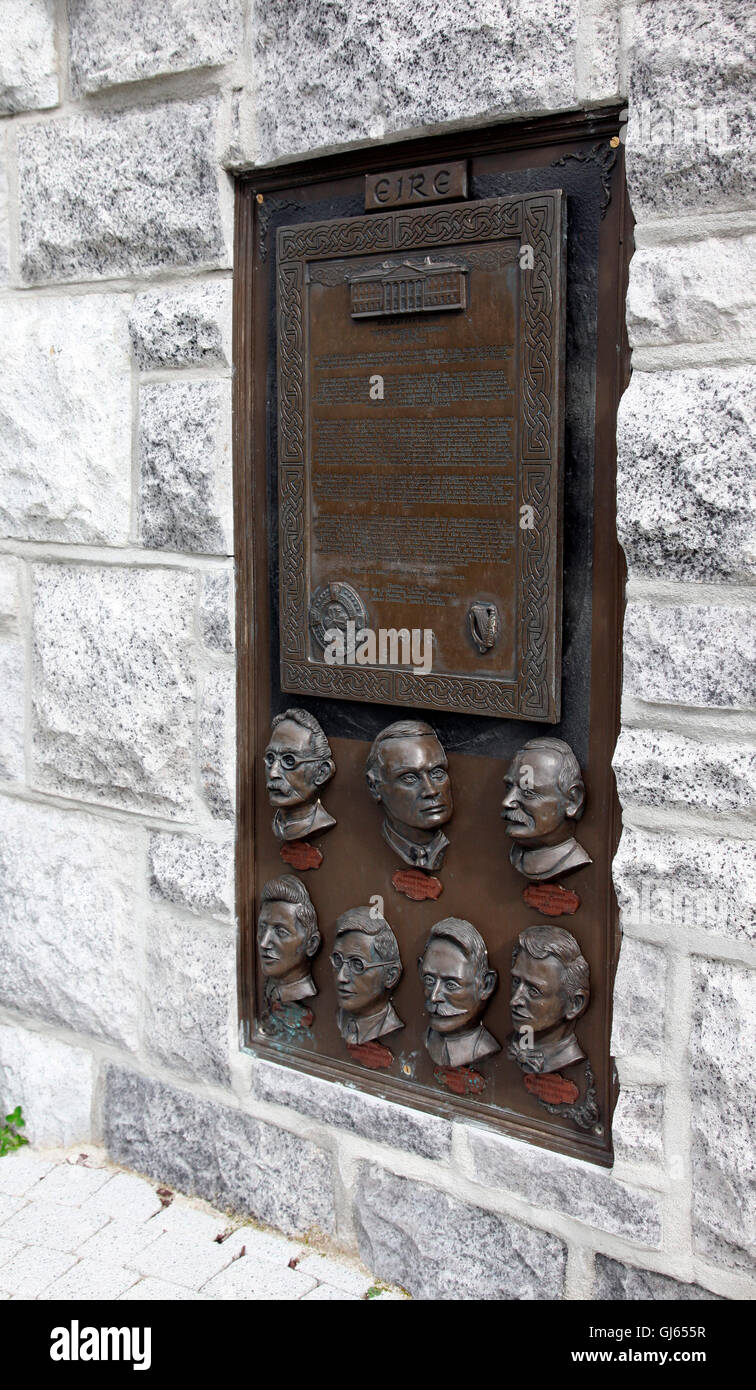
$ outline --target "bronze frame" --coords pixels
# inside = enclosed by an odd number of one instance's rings
[[[270,640],[266,585],[253,583],[262,543],[261,522],[255,510],[255,471],[260,462],[260,415],[255,410],[256,399],[264,402],[265,379],[259,365],[267,353],[265,313],[256,314],[255,247],[263,264],[267,255],[266,195],[309,184],[322,192],[331,180],[455,159],[547,147],[563,159],[591,161],[599,167],[604,194],[601,229],[604,247],[617,247],[613,272],[599,281],[597,328],[593,564],[605,579],[601,592],[593,591],[592,649],[609,644],[617,654],[591,683],[590,721],[600,745],[601,757],[609,765],[619,731],[625,567],[615,525],[616,419],[619,399],[629,380],[629,353],[623,315],[633,224],[626,191],[618,105],[589,112],[571,112],[363,149],[255,172],[237,179],[235,232],[233,424],[235,533],[237,589],[237,905],[239,925],[238,990],[241,1047],[334,1081],[344,1082],[346,1070],[326,1058],[287,1056],[250,1043],[250,1022],[254,1015],[255,793],[253,754],[258,736],[254,639],[265,649]],[[368,1092],[444,1116],[477,1120],[539,1145],[608,1166],[613,1162],[609,1122],[619,1091],[611,1059],[599,1097],[604,1132],[587,1144],[585,1136],[554,1129],[548,1120],[505,1113],[500,1117],[482,1116],[473,1100],[399,1093],[391,1080],[374,1073],[359,1073],[359,1085]],[[609,928],[602,972],[593,982],[593,991],[606,997],[604,1046],[608,1057],[611,1016],[610,1004],[620,939],[616,900],[608,868],[600,886]],[[621,831],[620,807],[612,777],[594,792],[594,809],[608,828],[607,840],[614,854]]]

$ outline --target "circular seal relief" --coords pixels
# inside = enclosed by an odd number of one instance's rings
[[[367,610],[357,591],[348,583],[335,581],[318,588],[312,596],[309,608],[309,623],[313,638],[321,650],[325,648],[327,640],[325,634],[331,629],[336,628],[342,631],[346,638],[347,622],[351,619],[355,624],[355,631],[367,625]]]

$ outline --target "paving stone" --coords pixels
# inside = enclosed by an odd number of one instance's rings
[[[517,1140],[470,1127],[466,1127],[476,1181],[486,1189],[497,1188],[513,1193],[534,1204],[540,1212],[551,1209],[562,1212],[592,1228],[627,1237],[641,1244],[659,1246],[661,1239],[661,1207],[656,1195],[616,1181],[610,1172],[579,1160],[544,1150],[534,1162],[531,1148]]]
[[[0,1270],[7,1267],[10,1262],[18,1252],[25,1248],[21,1242],[8,1240],[0,1232]],[[7,1297],[7,1291],[4,1290],[0,1281],[0,1296]]]
[[[233,553],[233,530],[231,488],[231,382],[216,380],[142,385],[139,396],[139,531],[142,544],[149,548],[215,554]]]
[[[200,627],[204,643],[209,649],[231,655],[235,646],[233,576],[226,571],[204,573],[202,580],[199,613]]]
[[[434,1158],[446,1157],[451,1151],[451,1124],[445,1120],[379,1099],[338,1083],[333,1083],[260,1059],[255,1066],[254,1093],[262,1099],[286,1106],[324,1122],[396,1148]]]
[[[33,1245],[24,1247],[7,1262],[0,1263],[0,1289],[22,1299],[34,1299],[57,1278],[75,1263],[75,1256],[50,1246]]]
[[[143,1019],[143,1043],[150,1056],[164,1063],[171,1070],[221,1085],[230,1081],[229,1060],[231,1042],[236,1030],[236,943],[234,930],[217,925],[206,927],[164,914],[156,914],[147,922],[147,970]]]
[[[621,730],[613,760],[619,796],[623,806],[665,807],[678,810],[697,809],[712,813],[736,813],[751,820],[756,801],[756,755],[741,741],[729,741],[721,737],[715,742],[704,742],[668,731],[626,727]]]
[[[231,338],[231,282],[227,280],[214,281],[176,291],[148,291],[135,296],[129,318],[129,327],[134,355],[140,369],[230,366],[232,361]]]
[[[320,1284],[310,1292],[304,1295],[303,1301],[361,1301],[357,1296],[345,1292],[339,1288],[325,1284]]]
[[[98,1301],[116,1299],[135,1283],[138,1276],[131,1270],[94,1260],[82,1259],[45,1289],[39,1297],[44,1300]]]
[[[468,1205],[421,1182],[395,1176],[375,1165],[360,1165],[355,1195],[354,1212],[361,1258],[379,1279],[399,1285],[418,1299],[535,1300],[559,1299],[562,1295],[566,1249],[559,1238],[501,1215]]]
[[[636,247],[631,262],[627,304],[627,321],[631,343],[635,346],[656,346],[670,343],[715,341],[734,345],[753,337],[753,317],[756,306],[756,235],[744,235],[739,237],[712,237],[680,243]]]
[[[630,8],[627,15],[626,59],[631,113],[626,148],[629,191],[636,218],[669,217],[714,208],[723,209],[751,203],[753,195],[752,169],[748,155],[754,139],[752,88],[748,57],[756,39],[753,11],[744,9],[736,0],[720,0],[714,10],[705,0],[647,0]]]
[[[39,564],[34,567],[33,777],[35,787],[84,800],[175,818],[188,816],[193,802],[192,760],[195,711],[193,625],[196,578],[190,572],[161,569]]]
[[[667,959],[663,949],[635,939],[625,934],[622,941],[615,983],[611,1049],[614,1056],[644,1055],[659,1056],[663,1048],[666,1005]]]
[[[97,1230],[105,1224],[106,1218],[84,1213],[81,1209],[42,1199],[35,1194],[35,1199],[7,1221],[2,1229],[9,1239],[17,1239],[28,1245],[43,1247],[72,1254]]]
[[[81,813],[0,798],[0,901],[3,923],[3,948],[0,954],[0,1001],[8,1007],[134,1048],[137,1041],[137,994],[134,931],[135,890],[143,861],[143,838],[139,830]],[[28,1062],[12,1061],[19,1048],[10,1053],[12,1069],[27,1088],[36,1131],[52,1137],[74,1126],[78,1137],[89,1129],[87,1092],[92,1080],[92,1063],[66,1044],[43,1039],[28,1041]],[[34,1095],[35,1077],[39,1077],[39,1091]]]
[[[18,539],[114,545],[128,544],[131,512],[131,386],[126,309],[122,295],[97,294],[13,299],[3,305],[3,334],[0,343],[0,371],[3,381],[0,420],[0,534]]]
[[[291,1240],[277,1232],[268,1230],[261,1230],[248,1225],[241,1225],[223,1243],[235,1258],[243,1249],[247,1257],[253,1260],[261,1260],[267,1264],[286,1267],[292,1259],[300,1260],[306,1252],[306,1247],[300,1242]]]
[[[165,1302],[188,1301],[204,1301],[204,1295],[180,1285],[153,1278],[145,1278],[140,1280],[124,1293],[119,1301],[161,1301]]]
[[[96,91],[121,83],[138,81],[156,76],[226,63],[235,56],[240,42],[242,18],[240,0],[131,0],[125,9],[115,6],[102,7],[101,0],[68,0],[71,78],[73,95]]]
[[[359,1298],[364,1295],[373,1284],[373,1276],[341,1261],[314,1252],[301,1260],[297,1267],[298,1272]]]
[[[154,1224],[162,1232],[185,1244],[196,1242],[214,1243],[216,1237],[229,1223],[228,1219],[215,1212],[209,1212],[193,1207],[179,1197],[154,1218]]]
[[[49,108],[58,104],[59,96],[55,35],[55,0],[4,0],[2,18],[3,42],[0,51],[0,117],[26,110]]]
[[[645,701],[705,708],[752,708],[756,702],[756,624],[752,610],[745,606],[668,605],[632,601],[626,608],[624,623],[624,670],[623,693]]]
[[[95,1168],[67,1162],[57,1165],[43,1178],[35,1192],[35,1197],[39,1197],[42,1201],[56,1202],[68,1206],[80,1207],[109,1181],[110,1174],[107,1169]],[[87,1212],[93,1216],[105,1215],[88,1205]]]
[[[116,1173],[83,1204],[83,1209],[94,1214],[105,1216],[115,1221],[126,1219],[130,1222],[147,1221],[162,1210],[162,1203],[154,1185],[132,1173]]]
[[[197,1290],[228,1264],[232,1257],[222,1246],[210,1241],[201,1243],[195,1238],[183,1240],[171,1233],[162,1235],[135,1255],[130,1262],[131,1268],[140,1273]]]
[[[663,1300],[702,1301],[722,1301],[719,1296],[696,1284],[685,1283],[659,1273],[637,1268],[598,1254],[596,1258],[596,1276],[593,1298],[604,1301],[624,1300],[641,1301]]]
[[[26,1204],[26,1198],[22,1196],[17,1196],[0,1193],[0,1225],[7,1220],[18,1211]]]
[[[18,132],[20,265],[25,284],[122,276],[160,267],[229,265],[229,254],[224,239],[216,148],[217,97],[209,96],[190,101],[175,101],[139,109],[90,113],[43,124],[26,124]]]
[[[631,575],[688,581],[749,580],[756,574],[756,495],[744,485],[743,460],[750,456],[756,425],[756,366],[745,364],[739,367],[690,369],[662,372],[635,372],[620,404],[618,418],[618,532]]]
[[[612,1135],[615,1158],[624,1161],[663,1164],[663,1142],[664,1088],[659,1086],[626,1086],[622,1085],[612,1121]]]
[[[693,961],[693,1013],[690,1048],[690,1085],[692,1109],[693,1231],[695,1249],[714,1264],[740,1269],[752,1269],[756,1253],[756,1108],[753,1102],[753,1077],[756,1070],[756,973],[738,965],[696,957]]]
[[[210,672],[205,678],[200,705],[199,737],[200,777],[206,802],[214,819],[233,820],[235,803],[236,748],[235,696],[235,672],[230,669]]]
[[[41,1159],[27,1149],[23,1148],[5,1156],[0,1166],[0,1193],[8,1195],[23,1195],[30,1192],[34,1187],[54,1166],[54,1161]]]
[[[198,836],[155,832],[150,835],[149,854],[150,895],[153,899],[189,909],[193,912],[227,918],[234,913],[234,849],[232,841],[218,841]]]
[[[22,782],[25,775],[25,755],[24,746],[25,724],[25,649],[23,641],[18,637],[0,634],[0,689],[3,693],[2,711],[0,715],[0,781]]]
[[[270,0],[255,19],[252,59],[256,78],[257,158],[261,164],[282,156],[358,140],[377,140],[387,133],[470,117],[571,107],[576,101],[575,60],[579,7],[575,0],[548,0],[536,9],[524,0],[509,0],[493,5],[487,0],[469,0],[444,10],[442,22],[434,0],[422,0],[410,7],[394,4],[382,7],[379,16],[356,0],[312,4],[310,0]]]
[[[155,1241],[163,1234],[161,1226],[154,1220],[138,1220],[131,1217],[111,1220],[94,1234],[82,1242],[77,1252],[81,1256],[104,1264],[131,1267],[132,1263],[147,1246]],[[94,1209],[88,1202],[82,1209],[87,1215]]]
[[[317,1145],[234,1109],[201,1099],[186,1092],[119,1067],[109,1066],[105,1077],[104,1118],[107,1149],[114,1159],[188,1193],[204,1197],[220,1208],[251,1215],[292,1235],[311,1231],[331,1232],[334,1224],[333,1159]]]
[[[671,935],[685,928],[703,930],[744,942],[756,940],[756,842],[731,838],[640,830],[626,825],[613,864],[613,876],[624,923],[667,927]]]
[[[298,1300],[316,1287],[315,1280],[297,1270],[292,1270],[287,1267],[266,1266],[263,1262],[241,1257],[233,1263],[202,1285],[202,1293],[220,1299],[273,1301]]]

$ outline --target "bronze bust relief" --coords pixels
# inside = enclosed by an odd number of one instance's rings
[[[270,739],[264,755],[266,786],[271,806],[275,809],[273,831],[279,841],[299,840],[322,833],[336,824],[335,819],[327,813],[319,798],[320,789],[334,776],[335,767],[328,739],[316,718],[306,711],[292,707],[272,720]]]
[[[525,1072],[550,1073],[584,1059],[585,1055],[575,1034],[575,1023],[587,1008],[590,998],[590,978],[589,967],[574,936],[563,928],[543,924],[527,928],[520,933],[513,951],[510,1010],[516,1031],[509,1039],[508,1054]]]
[[[321,945],[316,912],[307,890],[302,882],[293,875],[284,875],[264,883],[257,925],[257,944],[262,973],[265,980],[265,996],[267,1004],[286,1004],[307,999],[318,993],[312,978],[310,963]]]
[[[510,861],[515,869],[533,882],[547,881],[591,863],[591,859],[571,832],[571,822],[578,820],[584,811],[585,789],[579,765],[569,745],[556,738],[545,737],[529,740],[514,756],[504,778],[505,793],[500,813],[506,824],[506,831],[511,840]]]
[[[384,807],[383,836],[390,847],[405,863],[417,868],[433,871],[440,868],[449,842],[441,828],[450,820],[453,812],[452,790],[445,751],[431,726],[419,720],[400,720],[384,728],[373,741],[366,764],[366,779],[371,796]]]
[[[468,1066],[500,1050],[500,1045],[481,1023],[481,1016],[498,983],[497,972],[489,967],[487,949],[482,937],[472,924],[462,919],[448,917],[433,926],[418,966],[425,997],[425,1010],[431,1021],[425,1035],[425,1045],[433,1061],[439,1066],[452,1067]]]
[[[402,967],[397,940],[388,922],[372,908],[365,906],[347,910],[336,920],[334,949],[331,956],[339,1005],[337,1021],[342,1038],[351,1046],[359,1046],[402,1028],[404,1024],[393,1008],[390,997],[402,974]]]

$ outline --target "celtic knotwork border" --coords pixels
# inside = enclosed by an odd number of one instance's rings
[[[562,226],[561,194],[557,191],[484,200],[463,204],[298,225],[278,230],[278,359],[281,681],[285,691],[554,722],[559,718],[561,590],[559,525],[562,344],[560,262]],[[533,528],[518,529],[517,682],[436,672],[417,676],[405,671],[331,667],[307,657],[307,440],[304,356],[307,264],[342,257],[356,258],[447,245],[462,245],[516,237],[531,254],[531,262],[521,256],[520,341],[522,384],[519,417],[519,506],[533,507]]]

